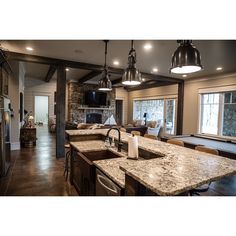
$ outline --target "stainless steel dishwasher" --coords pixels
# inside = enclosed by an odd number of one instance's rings
[[[96,169],[96,196],[120,196],[121,194],[121,188],[111,180],[104,174],[100,171],[100,170]]]

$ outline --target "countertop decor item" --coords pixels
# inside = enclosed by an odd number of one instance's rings
[[[101,79],[100,80],[99,79],[98,90],[103,91],[111,91],[112,89],[112,84],[109,77],[107,63],[106,65],[107,59],[107,45],[109,41],[108,40],[104,40],[105,44],[105,61],[104,68]]]
[[[180,74],[186,74],[196,72],[202,70],[203,67],[201,63],[201,58],[200,53],[192,43],[192,40],[180,40],[176,41],[180,44],[179,46],[174,53],[172,57],[172,64],[170,70],[171,73]]]
[[[142,81],[141,74],[137,68],[136,67],[136,52],[134,48],[134,43],[132,39],[131,44],[131,50],[129,51],[128,62],[128,66],[123,75],[122,80],[122,84],[125,85],[130,86],[137,85],[141,84]]]

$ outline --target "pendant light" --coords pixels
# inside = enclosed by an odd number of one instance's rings
[[[109,41],[108,40],[104,40],[105,44],[105,61],[104,68],[101,79],[99,81],[98,86],[98,90],[103,91],[111,91],[112,89],[112,84],[109,77],[107,63],[106,65],[107,61],[107,45]]]
[[[204,67],[201,64],[201,57],[199,52],[194,46],[192,43],[192,40],[179,40],[176,42],[180,44],[179,46],[174,53],[172,57],[172,65],[170,69],[170,73],[183,74],[193,73],[199,71]]]
[[[142,80],[141,78],[141,74],[136,67],[136,52],[134,48],[134,43],[132,39],[131,44],[131,49],[129,53],[128,60],[128,66],[123,75],[122,80],[122,84],[130,86],[135,85],[137,85],[141,84]]]

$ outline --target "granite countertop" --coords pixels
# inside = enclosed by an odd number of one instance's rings
[[[124,187],[125,182],[125,173],[132,177],[151,190],[159,195],[176,195],[202,185],[203,184],[219,179],[225,176],[236,174],[236,161],[223,157],[209,154],[159,141],[149,139],[142,137],[138,137],[139,147],[145,150],[156,153],[161,153],[165,155],[164,157],[157,158],[149,160],[140,160],[136,161],[127,159],[125,155],[120,158],[107,160],[103,160],[94,162],[96,166],[122,187]],[[106,135],[107,131],[106,129],[96,130],[78,130],[68,133],[70,135],[82,135],[97,134]],[[104,144],[101,144],[102,141],[87,141],[87,150],[92,150],[92,148],[105,148]],[[121,132],[121,142],[127,142],[129,134]],[[110,131],[110,136],[117,138],[117,131]],[[92,142],[98,142],[97,147],[94,146]],[[84,141],[77,143],[83,143]]]

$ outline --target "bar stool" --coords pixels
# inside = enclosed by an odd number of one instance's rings
[[[207,192],[209,189],[211,182],[207,184],[205,184],[197,188],[190,190],[190,196],[197,195],[198,195],[199,197],[200,193]],[[195,150],[199,150],[198,151],[207,153],[215,155],[219,155],[219,154],[218,150],[211,148],[203,146],[197,146],[196,145]]]
[[[145,134],[144,137],[147,138],[155,140],[158,140],[157,136],[149,134]]]
[[[120,129],[121,132],[126,132],[126,129],[122,127]]]
[[[131,131],[131,134],[135,136],[141,136],[141,133],[138,131]]]
[[[168,141],[167,139],[167,143],[176,145],[184,147],[184,142],[180,140],[173,139],[169,139]]]
[[[70,170],[70,163],[69,165],[71,155],[70,148],[70,144],[65,144],[64,147],[67,151],[66,154],[65,159],[64,174],[66,177],[66,182],[68,178],[68,174]]]

